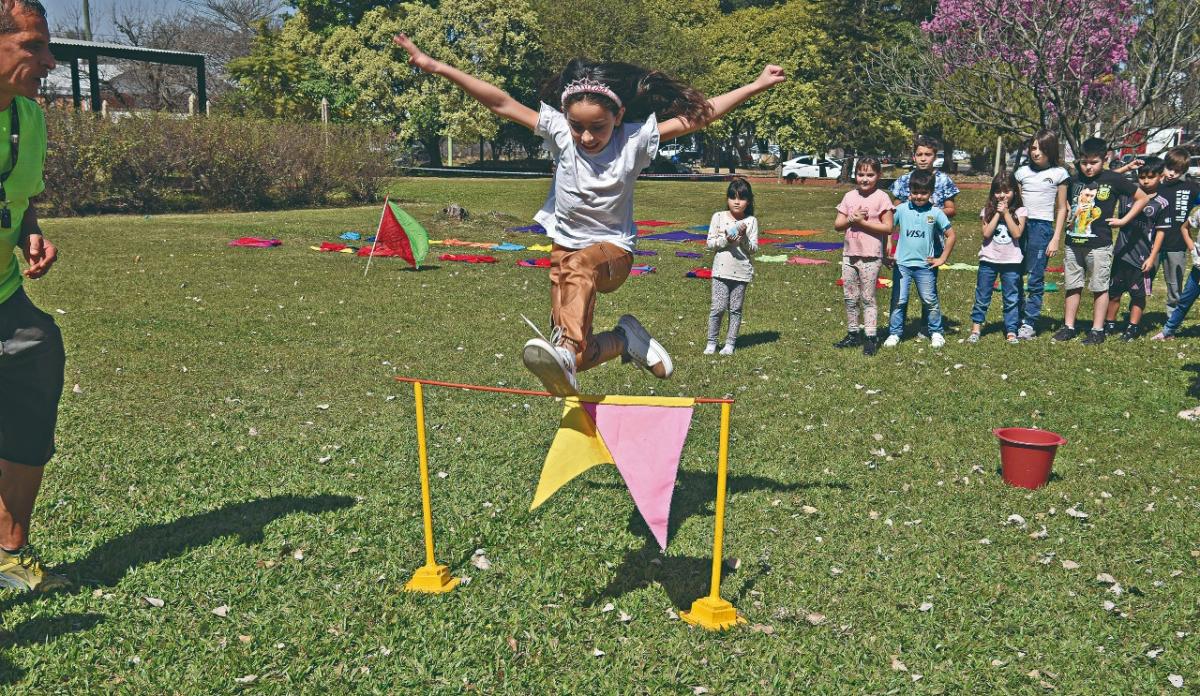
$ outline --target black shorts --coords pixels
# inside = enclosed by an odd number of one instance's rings
[[[1118,300],[1125,292],[1129,293],[1132,302],[1144,307],[1146,295],[1145,290],[1145,276],[1140,267],[1123,261],[1114,262],[1110,278],[1109,300]]]
[[[31,466],[43,466],[54,454],[54,435],[59,404],[64,384],[65,353],[61,334],[52,317],[35,307],[21,288],[14,295],[0,305],[0,459]]]

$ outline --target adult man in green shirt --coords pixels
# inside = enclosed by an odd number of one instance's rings
[[[34,306],[22,288],[22,277],[33,279],[45,275],[57,258],[57,250],[43,235],[29,199],[42,191],[47,138],[44,116],[34,99],[41,81],[56,64],[50,52],[45,8],[36,0],[0,0],[0,586],[44,592],[68,584],[66,580],[45,570],[28,540],[29,526],[44,467],[54,452],[54,430],[64,377],[64,350],[61,335],[52,318]],[[18,248],[28,265],[23,274],[14,252]]]

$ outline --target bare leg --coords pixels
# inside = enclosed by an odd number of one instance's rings
[[[0,547],[9,550],[18,550],[27,543],[30,523],[35,501],[40,489],[44,468],[16,463],[0,459]]]
[[[1081,299],[1082,289],[1067,290],[1064,301],[1064,324],[1070,327],[1074,327],[1079,305]]]
[[[1103,330],[1104,322],[1109,303],[1109,296],[1107,291],[1103,291],[1094,294],[1093,324],[1092,326],[1093,330]]]

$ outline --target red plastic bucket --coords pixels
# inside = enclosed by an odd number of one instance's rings
[[[1000,449],[1003,480],[1011,485],[1031,489],[1039,488],[1047,483],[1057,448],[1067,442],[1061,435],[1048,431],[1029,428],[1012,427],[994,429],[993,432],[1000,441]]]

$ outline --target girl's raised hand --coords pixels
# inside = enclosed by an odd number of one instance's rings
[[[767,65],[755,82],[759,86],[763,89],[772,87],[786,80],[786,76],[783,68],[777,65]]]
[[[429,56],[416,46],[414,42],[405,34],[402,33],[395,36],[393,40],[395,44],[404,49],[410,56],[409,63],[425,72],[432,72],[436,69],[437,61]]]

